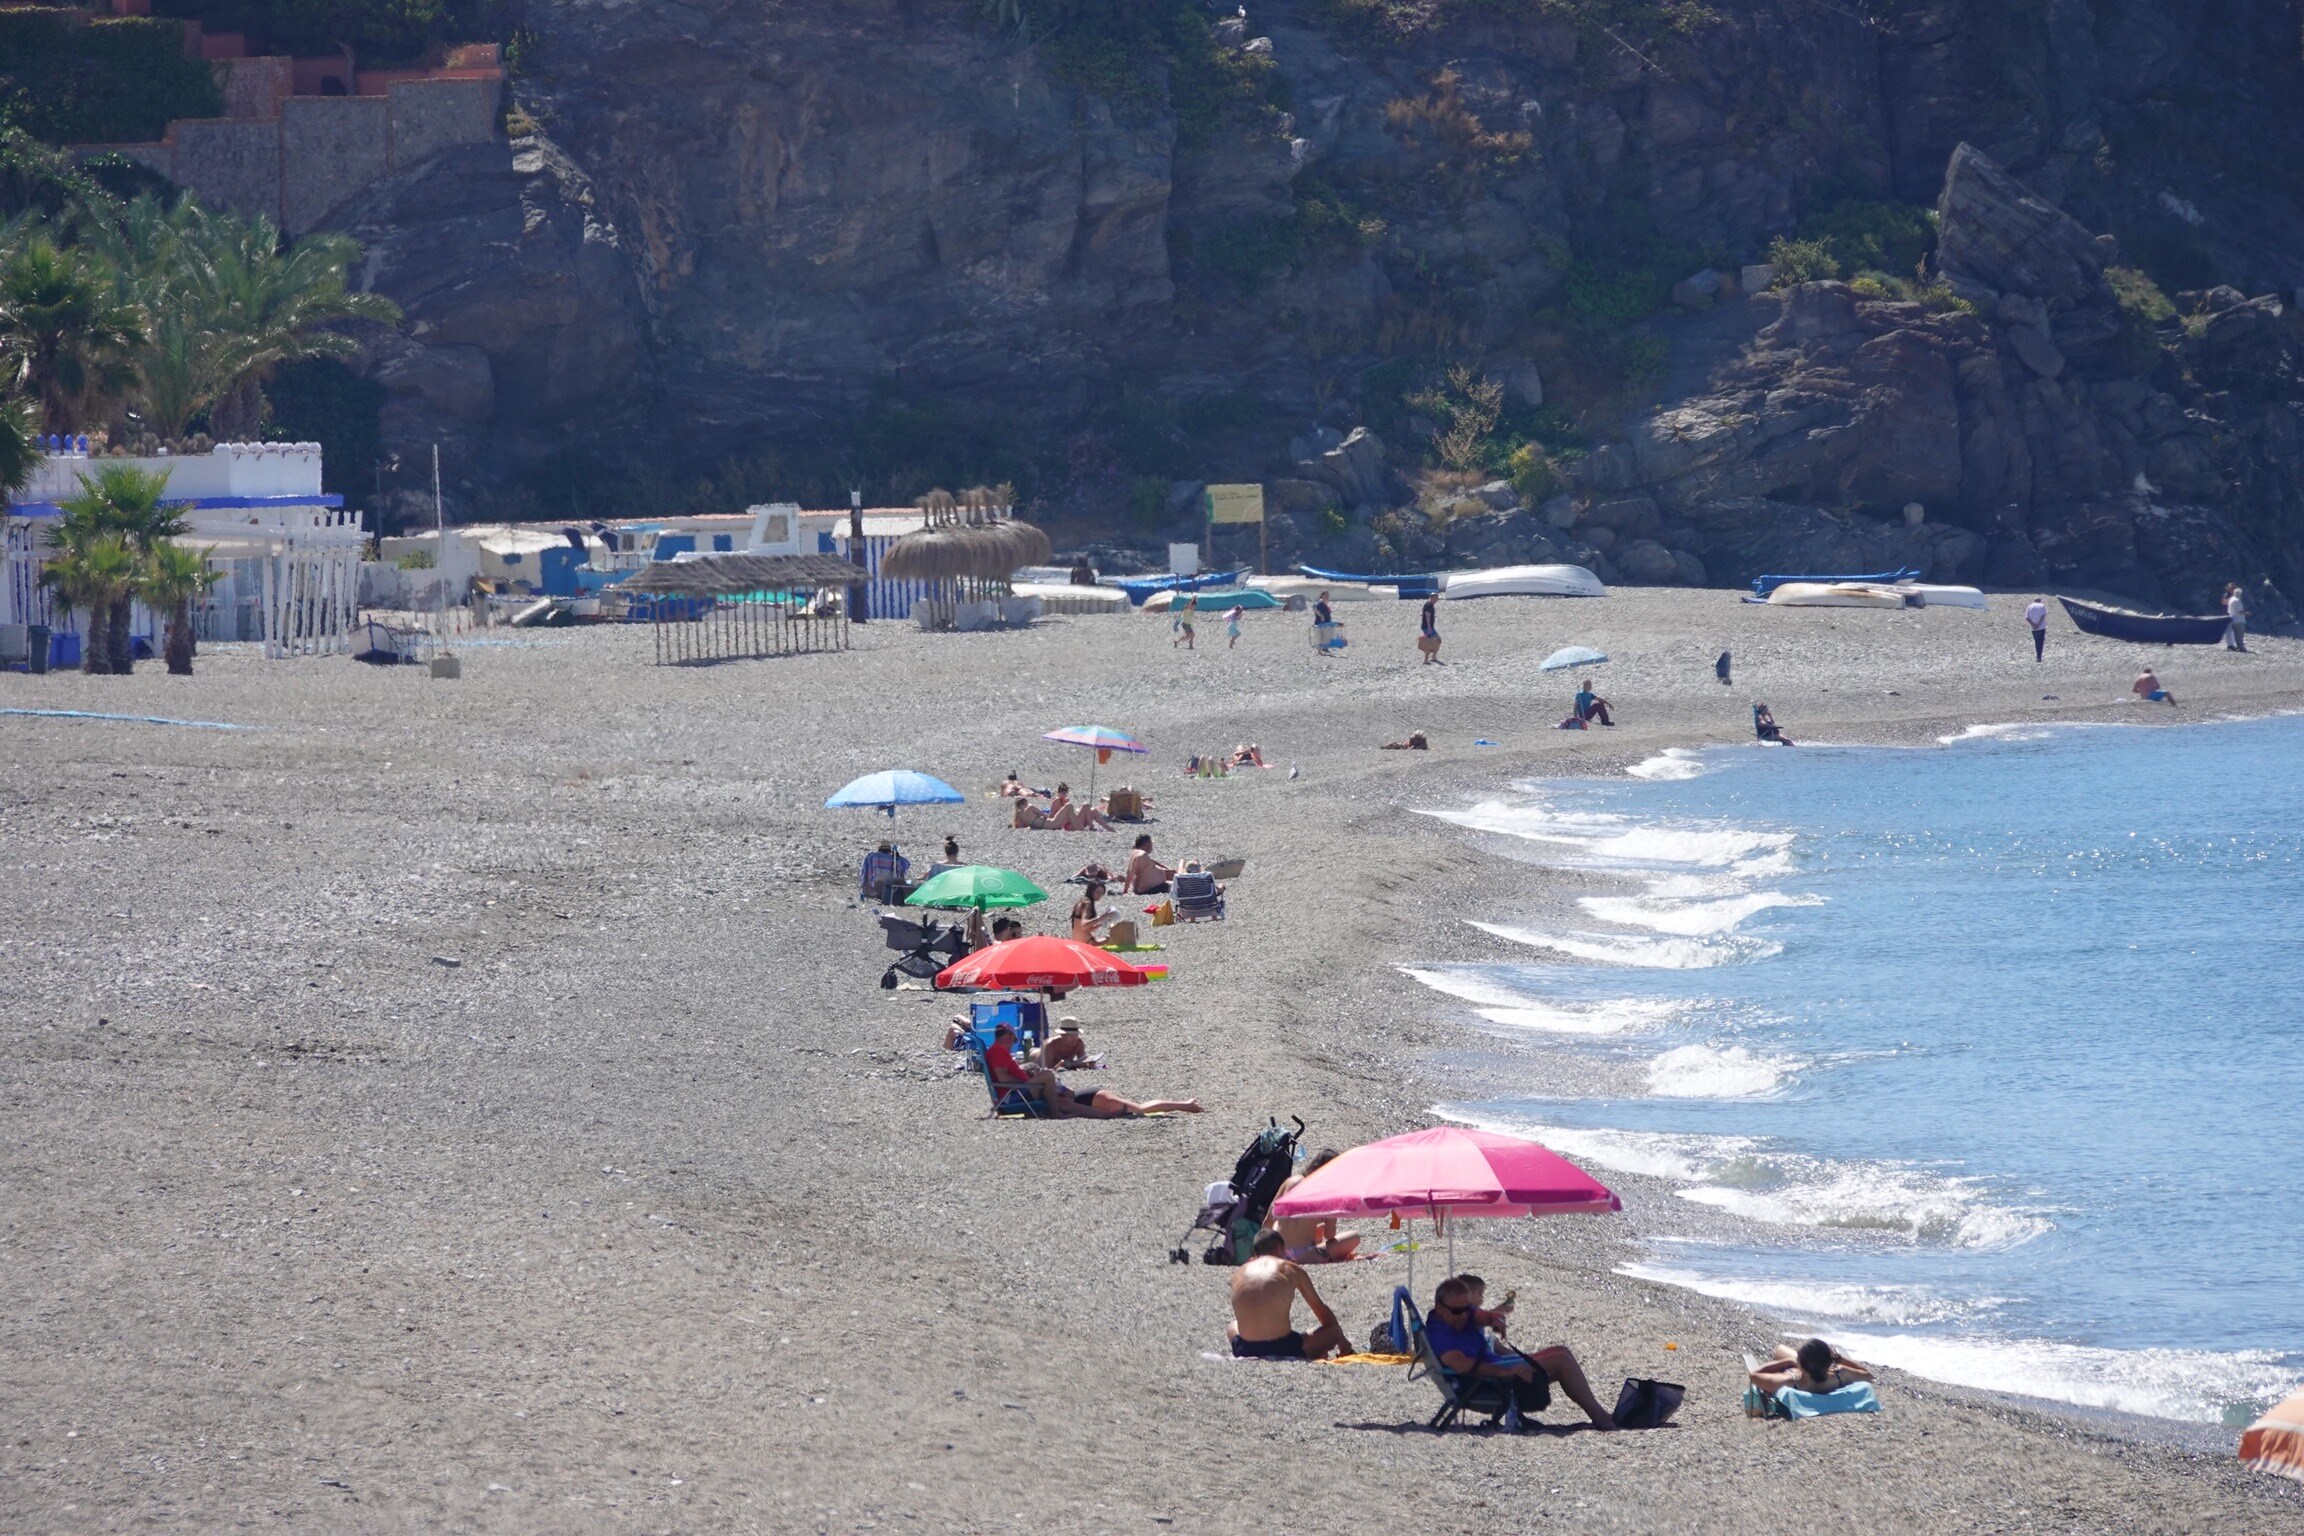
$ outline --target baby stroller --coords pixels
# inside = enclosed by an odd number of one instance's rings
[[[1192,1233],[1205,1229],[1219,1233],[1203,1253],[1204,1265],[1229,1266],[1245,1263],[1273,1199],[1293,1172],[1306,1123],[1292,1115],[1294,1131],[1281,1130],[1274,1119],[1239,1158],[1231,1178],[1207,1186],[1203,1206],[1178,1246],[1168,1252],[1171,1263],[1189,1264],[1189,1243]]]
[[[931,921],[916,921],[895,913],[882,912],[878,916],[887,948],[901,953],[880,978],[882,989],[895,989],[900,975],[929,980],[968,951],[963,927],[958,923],[940,927]]]

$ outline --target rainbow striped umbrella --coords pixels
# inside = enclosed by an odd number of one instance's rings
[[[1094,749],[1088,795],[1089,802],[1093,803],[1096,766],[1108,761],[1113,753],[1146,754],[1151,750],[1135,737],[1125,732],[1102,725],[1066,726],[1044,734],[1042,739]]]

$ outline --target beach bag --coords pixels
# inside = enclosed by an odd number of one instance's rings
[[[1418,641],[1419,650],[1426,656],[1436,655],[1441,646],[1441,640],[1439,636],[1433,635],[1420,635]]]
[[[1624,1381],[1613,1415],[1620,1429],[1647,1429],[1661,1427],[1669,1421],[1685,1398],[1685,1386],[1653,1379],[1628,1378]]]
[[[1176,922],[1172,902],[1163,899],[1152,911],[1152,923],[1154,927],[1171,926]]]
[[[1106,947],[1114,949],[1133,949],[1138,943],[1139,932],[1138,925],[1132,920],[1123,919],[1112,923],[1108,929],[1105,943]]]
[[[1143,807],[1140,793],[1131,786],[1118,786],[1109,791],[1106,814],[1112,819],[1134,821],[1143,819]]]
[[[1214,861],[1208,866],[1207,873],[1217,880],[1227,880],[1238,878],[1245,870],[1245,858],[1233,857]]]

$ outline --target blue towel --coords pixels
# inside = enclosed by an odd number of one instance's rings
[[[1829,1393],[1818,1394],[1801,1391],[1789,1385],[1778,1389],[1773,1398],[1787,1418],[1797,1419],[1834,1414],[1880,1412],[1881,1408],[1870,1382],[1855,1382]]]

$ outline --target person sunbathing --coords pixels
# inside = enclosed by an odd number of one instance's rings
[[[1173,869],[1158,862],[1152,855],[1153,840],[1149,832],[1136,837],[1124,869],[1124,881],[1127,892],[1136,895],[1162,894],[1167,891],[1175,873]]]
[[[1259,746],[1253,743],[1237,744],[1229,761],[1229,766],[1236,767],[1252,766],[1265,769],[1268,765],[1262,757]]]
[[[1043,830],[1055,828],[1055,824],[1047,813],[1028,799],[1020,798],[1015,801],[1011,823],[1013,829]]]
[[[1078,1018],[1068,1017],[1060,1018],[1057,1031],[1033,1054],[1038,1064],[1053,1072],[1088,1065],[1088,1054]]]
[[[1871,1370],[1833,1350],[1824,1340],[1811,1338],[1796,1350],[1789,1346],[1777,1346],[1769,1361],[1749,1373],[1750,1383],[1771,1396],[1786,1385],[1805,1393],[1826,1394],[1855,1383],[1875,1380]]]
[[[1345,1262],[1355,1259],[1362,1239],[1358,1233],[1338,1233],[1335,1218],[1277,1218],[1267,1213],[1265,1229],[1279,1232],[1285,1243],[1284,1256],[1293,1263],[1305,1265]],[[1283,1196],[1341,1154],[1331,1147],[1315,1154],[1298,1173],[1292,1174],[1277,1191],[1274,1199]]]
[[[999,792],[1002,797],[1013,798],[1024,798],[1036,795],[1036,791],[1023,784],[1017,771],[1012,771],[1002,782]]]
[[[1285,1241],[1277,1231],[1267,1230],[1255,1238],[1251,1257],[1230,1279],[1230,1299],[1234,1316],[1227,1330],[1231,1353],[1237,1358],[1283,1360],[1316,1360],[1347,1351],[1344,1330],[1334,1313],[1320,1297],[1304,1269],[1284,1256]],[[1293,1306],[1298,1295],[1305,1299],[1318,1327],[1308,1336],[1293,1327]]]
[[[1058,1117],[1103,1119],[1141,1116],[1159,1113],[1202,1113],[1204,1108],[1197,1099],[1156,1099],[1138,1102],[1129,1100],[1109,1090],[1092,1088],[1082,1092],[1076,1089],[1064,1089],[1064,1098],[1053,1103],[1053,1113]]]
[[[1068,783],[1058,782],[1048,813],[1049,822],[1058,830],[1067,831],[1094,830],[1112,830],[1112,823],[1092,806],[1071,802]]]
[[[1441,1364],[1460,1376],[1505,1380],[1516,1405],[1525,1412],[1540,1410],[1549,1404],[1549,1383],[1557,1383],[1596,1428],[1611,1430],[1616,1427],[1612,1414],[1599,1403],[1573,1353],[1564,1345],[1550,1345],[1531,1353],[1498,1346],[1487,1338],[1491,1328],[1501,1335],[1508,1325],[1509,1306],[1492,1311],[1484,1311],[1485,1287],[1479,1276],[1461,1275],[1442,1281],[1435,1293],[1431,1317],[1426,1321],[1426,1336]]]
[[[1099,909],[1097,903],[1105,894],[1105,885],[1091,881],[1081,898],[1074,905],[1071,916],[1071,936],[1075,942],[1094,946],[1104,942],[1100,930],[1111,921],[1111,916]]]
[[[1411,732],[1405,741],[1388,742],[1382,745],[1382,750],[1401,750],[1424,751],[1429,750],[1428,740],[1423,732]]]

